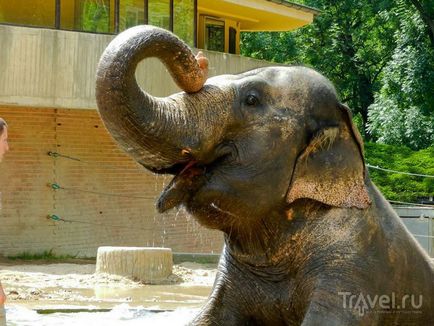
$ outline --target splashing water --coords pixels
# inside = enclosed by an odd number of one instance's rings
[[[198,309],[184,308],[179,308],[173,311],[161,312],[153,312],[142,307],[135,307],[133,308],[126,304],[122,304],[114,307],[110,312],[89,312],[67,313],[39,314],[34,310],[22,307],[16,306],[7,307],[6,311],[7,321],[9,326],[56,326],[60,325],[69,326],[95,325],[96,326],[102,325],[107,326],[119,326],[151,325],[155,326],[178,325],[185,325],[194,318],[194,316],[198,313]],[[88,307],[89,309],[96,307]]]

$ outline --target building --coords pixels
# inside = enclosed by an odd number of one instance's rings
[[[101,53],[116,33],[131,26],[144,23],[154,24],[172,30],[192,46],[203,48],[210,59],[210,74],[235,73],[269,64],[238,56],[240,31],[271,30],[289,30],[312,22],[316,10],[283,1],[251,0],[139,0],[33,0],[0,1],[0,104],[0,116],[8,120],[11,151],[0,166],[0,255],[16,255],[25,252],[38,253],[51,250],[56,254],[66,254],[80,256],[95,256],[97,247],[104,245],[143,246],[167,246],[178,252],[220,253],[223,235],[216,231],[205,230],[183,211],[157,215],[153,204],[167,179],[145,171],[119,150],[103,126],[96,111],[94,92],[95,69]],[[140,64],[137,73],[138,82],[153,95],[165,96],[178,90],[161,64],[157,60],[150,59]]]
[[[313,20],[314,15],[319,12],[315,9],[282,0],[53,0],[49,1],[43,0],[28,1],[24,0],[0,1],[0,22],[4,24],[73,31],[109,34],[116,34],[130,27],[141,24],[150,24],[171,30],[190,45],[202,49],[239,54],[240,31],[287,31],[306,25]]]

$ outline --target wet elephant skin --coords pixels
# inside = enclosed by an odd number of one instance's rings
[[[185,44],[170,32],[152,26],[138,26],[121,33],[110,44],[102,55],[97,72],[96,93],[99,112],[108,130],[121,147],[138,162],[153,172],[174,175],[172,182],[165,188],[157,202],[157,208],[162,212],[183,205],[203,226],[223,231],[225,243],[212,293],[197,317],[192,321],[192,325],[430,325],[434,320],[434,270],[429,258],[406,229],[394,211],[370,180],[363,158],[363,144],[347,107],[340,102],[333,86],[326,78],[314,70],[306,67],[267,67],[235,75],[223,75],[207,79],[207,60],[201,55],[195,56]],[[183,92],[163,98],[155,98],[138,87],[134,74],[139,61],[155,55],[164,63]]]

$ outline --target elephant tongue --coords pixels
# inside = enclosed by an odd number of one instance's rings
[[[186,201],[197,191],[200,186],[202,186],[205,180],[204,175],[204,168],[198,167],[190,164],[185,167],[180,174],[176,175],[165,189],[164,189],[157,202],[157,210],[162,213],[172,208],[177,206]]]

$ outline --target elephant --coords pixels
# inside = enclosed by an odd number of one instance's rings
[[[99,114],[109,132],[122,149],[141,165],[154,173],[174,175],[173,179],[165,188],[157,201],[159,212],[182,206],[203,226],[224,232],[224,244],[212,293],[191,325],[427,325],[434,321],[434,268],[428,256],[405,227],[388,202],[371,181],[365,164],[363,142],[347,106],[341,103],[334,87],[328,79],[312,68],[301,66],[280,66],[259,68],[235,75],[223,75],[207,78],[207,59],[201,54],[195,55],[187,45],[171,32],[144,24],[127,30],[115,37],[102,54],[96,73],[96,97]],[[135,77],[136,64],[147,57],[156,57],[162,61],[182,91],[166,97],[154,97],[140,88]]]

